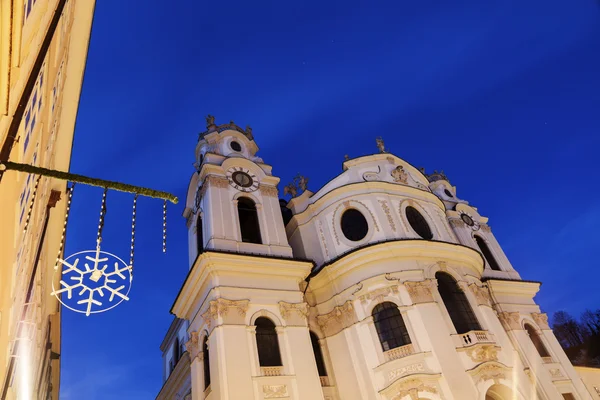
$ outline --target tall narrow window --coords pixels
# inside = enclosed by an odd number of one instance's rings
[[[310,337],[315,358],[319,376],[327,376],[327,373],[322,352],[317,335],[314,332],[310,331]]]
[[[437,272],[435,276],[438,282],[438,290],[451,319],[456,331],[460,334],[475,330],[481,330],[480,326],[466,296],[452,276],[446,273],[441,272]]]
[[[174,356],[173,354],[174,362],[177,363],[181,357],[180,350],[179,338],[176,338],[174,344],[173,350]]]
[[[205,336],[203,343],[203,359],[204,379],[205,389],[209,387],[210,385],[210,362],[209,357],[208,340],[208,336]]]
[[[550,357],[550,355],[543,343],[536,330],[534,327],[528,324],[525,324],[525,328],[530,338],[538,352],[541,357]]]
[[[475,239],[489,266],[492,270],[501,270],[486,242],[479,236],[475,235]]]
[[[250,243],[262,244],[262,242],[256,205],[251,199],[244,197],[240,197],[238,200],[238,212],[240,227],[242,241]]]
[[[418,235],[424,239],[429,240],[433,238],[432,232],[426,220],[418,210],[411,206],[407,206],[405,210],[406,217],[409,223],[412,228]]]
[[[402,317],[398,308],[394,303],[388,302],[384,302],[379,304],[374,308],[372,313],[375,326],[383,351],[387,351],[398,347],[406,345],[411,343],[409,335]]]
[[[200,215],[198,215],[197,222],[196,231],[197,229],[197,246],[198,254],[200,254],[204,251],[203,232],[203,228],[202,219]]]
[[[269,319],[265,317],[260,317],[255,320],[256,332],[256,339],[260,367],[278,366],[282,366],[281,358],[277,334],[275,324]]]

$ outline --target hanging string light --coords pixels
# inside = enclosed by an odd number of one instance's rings
[[[107,209],[106,208],[106,199],[108,188],[105,188],[103,193],[101,207],[99,222],[97,236],[97,246],[99,249],[102,239],[102,232],[104,225],[104,220]]]
[[[23,229],[23,233],[27,232],[31,216],[34,205],[39,184],[42,177],[42,175],[38,175],[35,184],[32,194],[30,204],[29,202],[29,207],[24,227]]]
[[[64,220],[63,227],[60,240],[59,248],[56,259],[55,268],[57,270],[62,253],[64,245],[67,224],[70,212],[71,203],[75,184],[74,182],[67,190],[67,202]]]
[[[130,264],[131,270],[133,270],[134,258],[135,233],[136,218],[136,214],[137,202],[138,194],[135,194],[133,202],[132,220],[131,233],[131,238],[130,259]]]
[[[166,251],[166,242],[167,236],[166,232],[167,226],[167,202],[168,201],[164,200],[163,205],[163,253],[167,252]]]

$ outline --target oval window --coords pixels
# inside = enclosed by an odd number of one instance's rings
[[[420,212],[411,206],[407,206],[405,210],[406,217],[410,225],[415,232],[421,237],[428,240],[432,239],[433,235],[431,230],[427,222]]]
[[[452,198],[453,196],[451,192],[447,189],[444,189],[444,193],[447,194],[445,195]]]
[[[343,233],[345,237],[352,241],[358,241],[362,239],[367,235],[368,231],[368,225],[367,221],[361,212],[355,209],[347,209],[343,214],[341,218],[341,228]]]
[[[242,148],[241,145],[237,142],[236,141],[232,141],[230,144],[230,146],[234,151],[239,152],[243,149]]]

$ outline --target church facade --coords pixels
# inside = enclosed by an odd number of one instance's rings
[[[164,384],[156,399],[251,399],[390,400],[453,399],[458,400],[599,399],[587,389],[548,326],[548,318],[533,300],[541,283],[522,280],[500,247],[485,216],[459,196],[442,171],[428,175],[387,151],[378,139],[379,153],[343,161],[343,172],[313,194],[302,176],[283,190],[293,198],[288,202],[279,199],[278,178],[272,174],[272,167],[259,158],[252,131],[232,124],[216,125],[211,115],[196,147],[196,170],[190,181],[184,214],[189,231],[189,273],[170,311],[176,316],[162,344]]]

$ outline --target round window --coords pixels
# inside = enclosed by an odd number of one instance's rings
[[[410,225],[415,232],[421,237],[428,240],[432,239],[433,235],[431,230],[427,222],[420,212],[411,206],[407,206],[405,210],[406,217]]]
[[[237,142],[236,141],[232,141],[230,144],[230,146],[233,150],[238,152],[242,150],[242,149],[241,145]]]
[[[345,237],[352,241],[359,241],[367,235],[368,231],[368,225],[367,221],[361,212],[355,209],[348,209],[342,214],[341,221],[341,228],[343,233]]]
[[[444,189],[444,193],[449,197],[453,197],[452,193],[447,189]]]
[[[474,226],[475,223],[474,222],[472,218],[467,214],[461,214],[461,218],[465,224],[466,224],[469,226]]]

